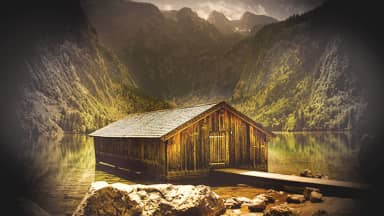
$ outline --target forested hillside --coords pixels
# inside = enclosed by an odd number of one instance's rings
[[[232,102],[239,109],[249,115],[254,119],[275,130],[327,130],[350,129],[360,124],[364,116],[367,104],[362,86],[358,79],[358,75],[366,64],[360,57],[361,47],[358,42],[350,34],[348,27],[344,26],[343,17],[333,13],[335,5],[331,4],[326,4],[319,8],[300,16],[293,16],[285,21],[267,26],[255,35],[239,43],[231,52],[226,59],[239,59],[233,63],[239,65],[241,75],[233,93]]]
[[[79,1],[61,1],[51,4],[47,3],[36,11],[32,10],[20,17],[20,22],[14,24],[13,33],[18,36],[21,40],[13,40],[5,46],[12,48],[17,47],[18,51],[17,63],[13,64],[8,73],[21,73],[15,84],[19,93],[16,107],[19,121],[24,131],[29,137],[35,135],[56,135],[62,131],[82,133],[88,132],[101,127],[110,122],[121,118],[128,113],[166,107],[165,103],[146,96],[138,89],[128,69],[117,57],[113,51],[101,46],[95,33],[81,9]]]

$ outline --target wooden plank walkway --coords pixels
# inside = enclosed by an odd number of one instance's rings
[[[221,169],[212,169],[213,174],[224,178],[225,177],[238,178],[238,180],[247,180],[248,183],[260,183],[266,185],[273,185],[287,187],[295,187],[299,188],[310,187],[316,187],[329,194],[344,195],[349,196],[358,194],[365,190],[369,188],[369,186],[364,184],[353,182],[342,181],[325,179],[311,178],[298,176],[264,172],[258,171],[253,171],[242,169],[226,168]]]

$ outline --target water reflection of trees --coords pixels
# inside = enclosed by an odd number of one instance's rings
[[[269,171],[288,174],[297,174],[304,169],[308,168],[316,172],[322,173],[327,175],[331,178],[345,180],[358,180],[358,162],[357,160],[359,147],[351,133],[345,132],[314,132],[306,133],[303,132],[299,133],[281,133],[269,143]]]
[[[114,182],[133,183],[128,180],[121,179],[121,178],[99,170],[95,170],[95,156],[92,138],[82,135],[69,134],[63,136],[61,140],[46,138],[40,138],[28,146],[20,157],[20,159],[28,169],[25,173],[27,180],[28,188],[33,188],[32,194],[28,198],[32,200],[53,215],[71,215],[74,209],[79,203],[93,181],[98,181],[102,180],[110,183]]]
[[[21,159],[29,169],[26,171],[29,187],[35,190],[31,198],[41,206],[47,210],[52,214],[56,214],[71,213],[82,197],[95,177],[95,163],[93,145],[92,141],[89,137],[82,135],[65,135],[61,140],[57,140],[48,138],[40,138],[35,142],[32,143],[22,156]]]

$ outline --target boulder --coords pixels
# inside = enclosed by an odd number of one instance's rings
[[[245,204],[253,202],[248,198],[244,197],[232,197],[227,199],[224,202],[224,206],[228,209],[234,209],[241,208],[242,205]]]
[[[315,191],[320,193],[320,189],[312,187],[305,187],[303,193],[304,196],[306,200],[310,200],[310,195],[312,191]]]
[[[321,202],[323,201],[322,196],[322,194],[316,191],[312,191],[310,194],[310,201],[313,203],[317,202]]]
[[[328,179],[328,176],[325,175],[321,173],[313,174],[313,172],[312,171],[308,169],[304,169],[301,173],[300,171],[300,176],[304,177],[317,178],[324,179]]]
[[[291,208],[284,204],[282,204],[280,205],[274,206],[265,211],[264,214],[266,216],[293,216],[294,214]]]
[[[275,202],[275,198],[270,194],[260,194],[256,196],[252,199],[255,200],[262,200],[267,203],[273,203]]]
[[[262,212],[266,207],[266,202],[264,200],[258,199],[254,199],[249,203],[244,203],[246,204],[243,204],[247,206],[249,211],[252,212]]]
[[[314,176],[312,173],[312,171],[308,169],[304,169],[301,173],[300,171],[300,176],[304,177],[308,177],[313,178]]]
[[[226,209],[239,209],[241,207],[241,203],[240,203],[236,200],[233,198],[229,198],[224,200],[224,205]]]
[[[289,203],[303,203],[305,200],[304,195],[298,194],[291,194],[293,195],[288,195],[286,201]]]
[[[73,214],[75,216],[98,215],[143,215],[147,216],[168,215],[202,215],[211,216],[223,213],[225,209],[222,199],[207,186],[201,185],[196,186],[190,185],[157,184],[153,185],[128,185],[119,183],[109,184],[105,182],[96,182],[91,185],[89,190]]]
[[[234,197],[234,199],[242,204],[245,203],[250,203],[251,201],[252,200],[246,197]]]

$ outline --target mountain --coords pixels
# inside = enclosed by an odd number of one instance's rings
[[[223,88],[215,89],[220,95],[227,89],[225,83],[233,83],[233,80],[217,79],[221,76],[214,72],[216,59],[228,50],[242,38],[238,35],[223,35],[212,25],[205,20],[198,17],[196,13],[189,8],[183,8],[177,11],[161,11],[151,4],[128,1],[119,1],[87,0],[83,2],[83,7],[90,21],[95,28],[103,44],[115,51],[131,72],[138,85],[149,95],[166,99],[181,98],[203,97],[211,92],[211,86],[217,83],[224,83]]]
[[[336,11],[343,5],[329,2],[321,7],[300,16],[294,16],[284,21],[266,26],[255,35],[242,41],[231,50],[224,61],[228,61],[236,69],[229,73],[241,73],[240,78],[235,87],[231,101],[238,109],[264,125],[275,130],[333,130],[359,128],[364,122],[368,112],[367,90],[368,86],[363,83],[363,71],[372,67],[367,59],[363,57],[368,51],[363,45],[368,43],[356,34],[356,25],[347,22],[346,16]]]
[[[29,9],[23,7],[22,14],[17,18],[5,23],[9,26],[11,38],[2,45],[5,50],[12,50],[13,54],[8,57],[8,76],[13,77],[13,81],[6,83],[7,90],[13,93],[12,112],[17,112],[17,122],[21,127],[24,134],[28,137],[39,135],[59,135],[62,131],[83,133],[94,130],[131,112],[152,109],[166,106],[161,102],[146,96],[139,90],[129,71],[112,51],[100,45],[97,36],[82,11],[79,1],[70,0],[52,3],[38,2]]]
[[[235,32],[235,28],[233,24],[224,14],[214,10],[214,11],[211,12],[207,19],[207,21],[215,26],[221,33],[226,34],[230,34]]]
[[[256,4],[260,4],[262,6],[266,13],[273,17],[277,17],[280,21],[286,19],[294,14],[301,14],[314,9],[315,8],[319,6],[327,0],[267,0],[269,1],[261,0],[256,0],[252,1]],[[340,0],[335,0],[338,1]]]
[[[365,44],[361,39],[356,44],[353,32],[354,25],[345,21],[354,16],[336,12],[335,8],[341,9],[344,3],[327,3],[316,9],[302,15],[295,15],[282,22],[273,22],[273,18],[246,13],[239,20],[231,21],[217,11],[210,15],[208,22],[198,17],[196,13],[187,7],[177,11],[161,11],[151,4],[128,1],[116,1],[86,0],[82,6],[103,43],[117,53],[132,74],[135,81],[147,94],[184,104],[229,98],[236,107],[257,121],[272,129],[279,130],[336,130],[357,128],[361,125],[368,111],[368,104],[365,92],[367,88],[361,82],[360,72],[362,67],[368,67],[366,61],[361,59],[362,48],[358,44]],[[223,34],[230,31],[230,24],[245,32],[252,32],[241,36],[237,34]],[[268,22],[269,24],[260,29],[258,25]]]
[[[256,15],[250,12],[245,12],[240,19],[241,20],[235,20],[233,21],[235,26],[236,31],[240,32],[249,33],[250,33],[253,29],[255,34],[255,28],[259,29],[264,26],[279,21],[271,17],[263,15]]]
[[[264,26],[279,21],[271,17],[263,15],[257,15],[250,12],[245,12],[239,20],[228,20],[224,14],[216,11],[212,11],[208,17],[207,21],[215,26],[221,33],[226,34],[240,33],[241,34],[247,35],[251,33],[255,34],[256,32]]]

